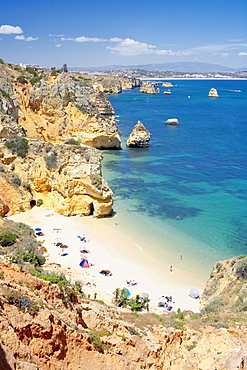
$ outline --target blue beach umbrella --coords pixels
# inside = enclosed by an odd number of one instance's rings
[[[36,230],[37,232],[42,230],[40,229],[42,228],[35,228],[35,232]]]
[[[127,297],[129,297],[131,295],[130,291],[126,288],[124,288],[126,296]]]

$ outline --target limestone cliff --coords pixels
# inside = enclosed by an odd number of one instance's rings
[[[10,75],[15,69],[8,71],[6,64],[0,67],[0,137],[8,137],[14,134],[22,133],[29,137],[36,138],[51,142],[63,142],[69,137],[74,136],[79,137],[82,143],[93,146],[100,149],[120,149],[121,145],[120,135],[115,120],[114,111],[105,94],[99,91],[79,80],[67,74],[43,74],[38,78],[30,80],[30,76],[25,72],[17,77]]]
[[[128,138],[126,145],[128,147],[148,147],[151,135],[151,133],[146,129],[142,123],[143,122],[138,121]]]
[[[235,311],[239,311],[242,309],[246,310],[247,306],[247,256],[240,256],[228,260],[222,261],[217,262],[214,266],[210,277],[207,283],[203,292],[202,298],[204,306],[210,305],[213,307],[218,305],[222,309],[226,308],[230,308]]]
[[[159,89],[156,89],[157,85],[158,86],[157,82],[153,81],[141,81],[140,89],[140,93],[151,94],[155,94],[159,93]]]
[[[138,87],[140,87],[140,82],[141,84],[140,80],[133,77],[134,78],[127,77],[123,77],[118,79],[120,80],[122,87],[122,89],[132,89]]]
[[[0,60],[0,209],[0,216],[27,210],[39,201],[65,215],[87,215],[92,214],[98,217],[112,214],[112,192],[101,176],[101,153],[94,148],[120,149],[120,136],[115,120],[114,111],[105,94],[85,84],[84,80],[69,75],[56,72],[46,73],[32,69],[28,71],[23,70],[18,66],[9,65]]]
[[[0,159],[1,163],[0,182],[0,198],[2,202],[3,213],[7,213],[7,209],[11,213],[19,212],[28,209],[38,201],[52,208],[57,212],[67,216],[74,215],[92,215],[99,217],[110,215],[112,211],[112,192],[107,184],[101,176],[101,164],[102,156],[101,152],[94,148],[79,144],[79,141],[72,140],[68,140],[68,144],[55,144],[15,137],[6,141],[5,143],[0,144]]]
[[[117,94],[122,92],[122,87],[121,83],[118,79],[114,78],[103,78],[103,77],[94,82],[93,87],[97,90],[106,93],[110,93]]]
[[[150,314],[144,314],[138,319],[131,314],[127,316],[122,310],[107,306],[102,302],[84,298],[75,288],[74,282],[70,275],[65,276],[70,282],[70,286],[52,284],[48,281],[41,280],[24,272],[18,271],[18,266],[12,267],[1,264],[0,269],[1,278],[0,291],[0,303],[1,307],[0,326],[1,333],[0,344],[0,368],[6,370],[16,369],[45,370],[75,369],[80,370],[137,370],[141,369],[158,370],[196,370],[200,369],[209,370],[213,369],[222,370],[245,369],[247,356],[247,332],[244,326],[238,327],[218,328],[197,324],[195,329],[189,328],[183,330],[158,324],[170,320],[171,314],[159,320]]]

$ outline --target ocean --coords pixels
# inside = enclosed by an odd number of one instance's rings
[[[122,133],[122,151],[103,151],[104,159],[102,165],[103,176],[109,184],[114,193],[114,219],[128,233],[135,237],[137,247],[174,267],[183,258],[183,267],[208,279],[215,262],[240,255],[247,255],[247,81],[241,80],[170,80],[175,86],[171,89],[172,95],[163,94],[164,88],[159,84],[162,93],[155,95],[140,94],[138,88],[131,90],[125,90],[120,94],[108,95],[117,117],[119,129]],[[149,148],[127,148],[125,144],[130,133],[139,119],[152,134]],[[163,123],[169,118],[178,118],[180,126],[168,126]],[[217,89],[220,98],[210,98],[206,95],[212,86]]]

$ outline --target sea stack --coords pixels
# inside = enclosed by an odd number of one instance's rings
[[[177,118],[172,118],[168,119],[165,123],[167,125],[179,125],[179,122]]]
[[[168,82],[163,82],[162,85],[162,87],[169,88],[175,87],[174,86],[172,83]]]
[[[219,97],[217,90],[215,88],[211,88],[208,94],[208,97]]]
[[[151,133],[146,129],[142,123],[143,122],[138,121],[128,138],[126,145],[128,147],[147,147],[149,146],[149,142],[151,135]]]

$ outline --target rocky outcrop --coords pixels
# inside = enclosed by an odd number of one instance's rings
[[[0,160],[2,164],[2,172],[0,172],[0,197],[3,202],[2,209],[5,214],[7,206],[11,214],[29,209],[40,200],[46,206],[52,208],[57,212],[66,216],[75,215],[93,215],[97,217],[109,216],[112,212],[112,192],[107,184],[101,176],[101,164],[102,156],[101,152],[94,148],[79,144],[79,141],[72,140],[68,140],[68,144],[54,144],[33,140],[28,141],[28,148],[22,156],[15,151],[18,145],[25,145],[20,141],[21,144],[11,141],[9,150],[4,144],[0,144]],[[9,144],[8,140],[5,144]]]
[[[163,82],[162,85],[162,87],[169,88],[175,87],[174,86],[172,83],[168,82]]]
[[[144,126],[140,121],[138,121],[128,138],[126,145],[128,147],[148,147],[151,135],[151,134]]]
[[[155,94],[159,93],[159,89],[158,92],[156,88],[158,85],[158,83],[154,81],[141,81],[140,89],[140,93],[151,94]]]
[[[81,81],[67,74],[43,75],[36,81],[32,79],[32,85],[29,81],[30,77],[20,75],[16,78],[10,74],[15,73],[15,69],[9,72],[5,64],[0,67],[0,137],[9,137],[13,135],[19,134],[51,142],[63,142],[74,134],[75,136],[79,137],[84,144],[93,146],[97,148],[120,149],[121,145],[120,134],[117,127],[115,119],[114,111],[106,95]]]
[[[208,97],[219,97],[217,90],[215,88],[211,88],[208,94]]]
[[[123,77],[118,79],[120,80],[122,87],[122,89],[133,89],[137,87],[140,87],[140,79],[137,79],[133,77],[132,78],[130,77]]]
[[[240,256],[228,260],[222,261],[217,262],[214,266],[210,277],[206,284],[205,288],[203,292],[202,297],[203,305],[205,306],[211,303],[212,304],[215,302],[220,302],[222,309],[225,307],[235,307],[235,310],[237,310],[241,307],[247,306],[247,256]]]
[[[34,137],[35,133],[44,141],[63,142],[73,134],[78,137],[84,144],[93,146],[100,149],[103,148],[120,149],[120,137],[114,115],[114,111],[105,94],[99,92],[88,86],[81,85],[75,82],[67,75],[60,75],[56,78],[50,77],[41,81],[33,86],[28,95],[26,101],[22,101],[20,108],[23,114],[19,119],[19,123],[24,127],[28,135]]]
[[[93,84],[93,88],[98,91],[100,91],[109,94],[109,93],[116,94],[121,93],[122,91],[122,85],[120,81],[118,79],[114,78],[102,78]]]
[[[167,125],[179,125],[179,122],[177,118],[172,118],[168,119],[165,123]]]

